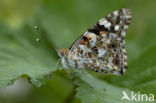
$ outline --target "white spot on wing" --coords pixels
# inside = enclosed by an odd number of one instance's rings
[[[109,61],[108,65],[110,65],[110,66],[114,64],[112,62],[113,58],[111,57],[109,57],[108,60]]]
[[[116,31],[119,30],[119,25],[116,25],[115,28]]]
[[[124,18],[127,19],[131,18],[130,11],[127,9],[123,9]]]
[[[110,43],[110,39],[109,39],[105,41],[107,42],[105,43]]]
[[[102,25],[103,25],[107,28],[109,28],[111,25],[111,23],[107,21],[107,20],[103,18],[104,19],[99,20],[99,24]]]
[[[94,33],[90,33],[86,36],[89,36],[92,40],[92,38],[96,38],[96,35]]]
[[[88,31],[84,33],[84,36],[86,36],[89,32]]]
[[[85,51],[85,45],[79,45],[81,50]],[[84,53],[84,52],[83,51],[83,53]]]
[[[96,39],[92,39],[91,38],[90,43],[92,47],[95,46],[96,42]]]
[[[125,31],[122,31],[121,35],[124,37],[125,37]]]
[[[117,38],[118,41],[121,41],[121,38]]]
[[[100,41],[105,41],[106,39],[106,35],[108,34],[102,34],[103,39]]]
[[[106,51],[103,49],[99,49],[98,51],[98,55],[99,57],[103,57],[104,54],[106,54]]]
[[[109,37],[112,38],[116,38],[117,36],[117,35],[113,33],[109,33]]]
[[[93,33],[88,33],[88,35],[85,35],[90,38],[92,39],[89,41],[92,47],[95,45],[96,41],[96,36],[98,36]]]
[[[125,31],[128,27],[128,25],[125,25],[124,27]]]
[[[113,12],[114,15],[117,16],[118,16],[118,11]]]

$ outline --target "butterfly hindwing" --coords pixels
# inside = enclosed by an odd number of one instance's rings
[[[115,11],[107,16],[99,20],[95,25],[90,28],[81,36],[75,42],[71,47],[69,50],[69,58],[72,58],[73,60],[73,61],[68,60],[70,61],[68,62],[72,62],[74,61],[75,63],[76,68],[86,68],[91,69],[98,72],[112,73],[117,74],[123,74],[127,68],[127,56],[125,48],[125,33],[130,23],[131,16],[131,12],[127,9],[121,9],[116,11]]]

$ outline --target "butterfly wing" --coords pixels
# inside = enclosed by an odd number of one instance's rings
[[[98,72],[112,73],[117,74],[123,74],[128,67],[127,66],[127,54],[125,48],[125,33],[130,23],[131,17],[131,13],[129,9],[121,9],[116,11],[115,11],[107,16],[99,20],[95,25],[88,29],[84,34],[79,37],[69,49],[69,58],[72,58],[77,65],[76,67],[79,68],[86,68],[91,69]]]

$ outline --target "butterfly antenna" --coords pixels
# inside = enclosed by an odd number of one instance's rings
[[[56,64],[54,69],[56,69],[61,59],[60,57]]]
[[[37,39],[36,37],[36,42],[41,42],[40,37],[39,39],[40,35],[44,35],[43,34],[39,28],[37,27],[39,26],[35,26],[34,28],[38,33],[39,34]]]

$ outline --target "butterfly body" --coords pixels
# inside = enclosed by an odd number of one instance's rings
[[[97,72],[109,73],[118,74],[123,74],[127,68],[127,54],[125,48],[125,33],[127,29],[130,22],[131,16],[131,12],[127,9],[120,9],[99,20],[95,25],[90,28],[82,35],[77,39],[69,49],[64,49],[66,50],[60,49],[58,53],[61,59],[62,64],[64,68],[75,68],[79,69],[84,68],[90,69]]]

